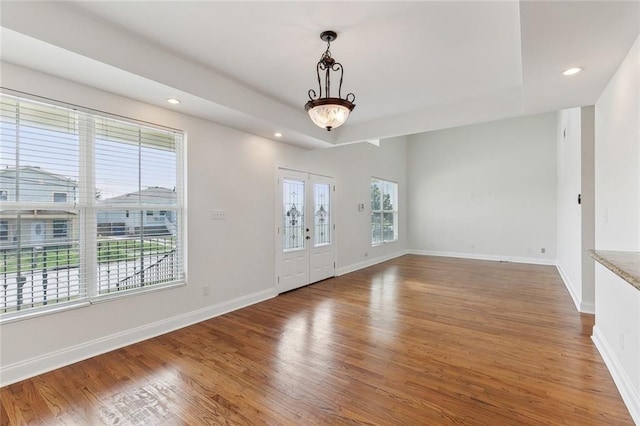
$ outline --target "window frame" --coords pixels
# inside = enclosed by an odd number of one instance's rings
[[[379,202],[380,208],[374,209],[373,189],[371,193],[371,201],[370,205],[371,211],[371,246],[373,247],[398,241],[399,237],[398,208],[399,190],[399,186],[397,182],[382,178],[372,177],[370,183],[371,189],[375,185],[379,188],[380,194],[380,198]],[[392,215],[392,225],[393,238],[385,238],[385,215]],[[380,239],[376,241],[374,227],[377,225],[374,219],[376,215],[380,215]],[[385,195],[389,195],[390,202],[392,207],[391,209],[385,209]],[[393,187],[393,192],[384,190],[388,186]]]
[[[52,193],[52,201],[55,203],[67,203],[68,201],[68,194],[67,192],[55,191],[53,192]],[[56,196],[63,195],[64,201],[60,200],[56,200]]]
[[[124,117],[8,89],[1,88],[0,97],[14,98],[6,104],[14,104],[18,108],[22,108],[21,102],[42,104],[45,109],[54,107],[66,109],[71,114],[76,114],[79,130],[76,128],[80,146],[80,150],[77,161],[82,174],[78,182],[78,192],[70,198],[68,192],[54,191],[51,199],[41,202],[19,201],[10,201],[3,206],[3,210],[14,210],[19,211],[32,209],[56,211],[67,214],[78,214],[77,219],[68,219],[64,220],[52,219],[51,224],[52,232],[47,236],[54,245],[56,240],[64,240],[66,244],[71,235],[78,239],[81,268],[85,269],[80,276],[82,291],[78,297],[70,298],[66,302],[59,299],[45,299],[48,303],[25,304],[22,309],[14,307],[0,312],[0,324],[11,322],[110,300],[186,285],[186,243],[185,192],[186,133],[180,130]],[[177,219],[173,222],[174,228],[171,232],[175,243],[175,251],[176,264],[171,280],[166,282],[150,282],[144,287],[103,294],[99,293],[100,280],[96,275],[99,259],[96,247],[99,236],[97,218],[98,212],[104,210],[128,210],[132,208],[146,210],[155,206],[149,203],[143,203],[114,206],[98,203],[94,175],[95,167],[92,156],[97,139],[93,117],[107,119],[127,123],[141,129],[164,134],[172,141],[168,147],[175,159],[175,185],[173,189],[176,194],[174,203],[162,207]],[[8,116],[8,126],[31,126],[36,129],[40,128],[38,123],[25,125],[21,122],[12,121],[11,110],[4,111],[5,100],[3,100],[3,123]],[[65,222],[64,235],[56,235],[55,223]],[[65,194],[66,202],[54,200],[57,193]],[[16,163],[16,180],[21,184],[17,171],[26,166]],[[6,238],[3,242],[9,239],[9,221],[3,220],[6,224]],[[17,143],[15,152],[21,152]],[[44,132],[42,137],[45,142],[47,137]],[[72,286],[71,281],[63,285]],[[3,190],[7,197],[9,191]],[[24,271],[36,271],[25,268]]]
[[[9,221],[7,220],[0,220],[0,241],[9,241]]]
[[[56,239],[57,238],[68,238],[69,232],[69,220],[65,219],[52,219],[52,238]],[[65,226],[59,226],[63,224]]]

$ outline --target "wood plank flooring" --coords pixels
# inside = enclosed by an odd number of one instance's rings
[[[0,389],[0,424],[5,425],[35,424],[126,425],[292,424],[487,425],[633,425],[631,419],[600,356],[590,340],[594,317],[577,313],[554,267],[418,256],[410,255],[285,294],[271,300]]]

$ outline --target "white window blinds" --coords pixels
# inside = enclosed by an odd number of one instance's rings
[[[0,243],[0,318],[12,318],[41,311],[176,283],[184,279],[182,237],[182,133],[58,105],[54,105],[1,93],[0,191],[7,195],[0,202],[0,222],[3,228]],[[158,211],[157,215],[147,216],[146,211]]]

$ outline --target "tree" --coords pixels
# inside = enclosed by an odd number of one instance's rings
[[[380,209],[381,203],[380,205],[381,194],[379,186],[377,184],[372,182],[371,185],[371,209],[374,210],[380,210]]]
[[[372,210],[376,210],[393,211],[393,205],[391,199],[391,194],[386,193],[384,194],[381,193],[380,186],[376,183],[372,182],[371,187],[371,206]],[[381,203],[381,196],[382,198],[382,206]]]
[[[393,206],[391,202],[390,194],[384,194],[383,199],[383,210],[388,211],[389,211],[393,210]]]

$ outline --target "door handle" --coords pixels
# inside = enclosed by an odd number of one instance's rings
[[[310,240],[310,236],[306,236],[305,238],[306,240]]]

